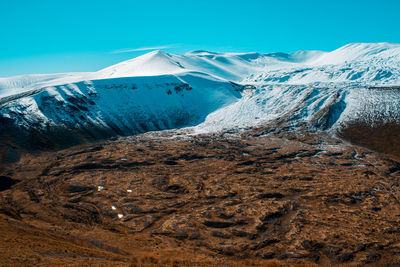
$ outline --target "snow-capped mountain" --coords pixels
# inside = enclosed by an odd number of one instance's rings
[[[31,140],[33,136],[45,136],[57,143],[75,143],[83,139],[93,140],[110,136],[134,134],[147,131],[196,126],[194,130],[198,132],[218,131],[227,128],[242,128],[274,121],[282,121],[293,127],[301,123],[317,129],[334,131],[350,121],[359,120],[397,120],[400,109],[399,97],[400,73],[400,45],[386,43],[366,44],[357,43],[347,45],[331,52],[313,51],[301,51],[293,53],[215,53],[204,51],[194,51],[179,56],[159,51],[154,51],[96,72],[40,75],[29,75],[0,79],[0,129],[2,138]],[[255,89],[242,90],[249,84],[253,85]]]

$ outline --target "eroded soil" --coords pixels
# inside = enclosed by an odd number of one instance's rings
[[[274,135],[256,137],[249,135],[213,135],[182,138],[160,137],[144,135],[74,147],[66,150],[23,156],[19,162],[9,166],[0,173],[9,183],[0,193],[0,265],[26,264],[53,265],[196,265],[205,266],[223,264],[234,266],[262,265],[283,266],[290,264],[341,265],[378,265],[395,266],[400,264],[400,163],[387,156],[362,148],[345,144],[339,140],[322,135],[300,135],[290,138]]]

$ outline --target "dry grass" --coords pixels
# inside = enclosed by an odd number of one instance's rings
[[[400,159],[400,124],[394,121],[390,122],[375,121],[375,122],[370,124],[359,122],[355,122],[346,127],[340,132],[340,136],[346,140],[350,141],[354,144],[366,147],[376,151],[393,155],[399,159]]]
[[[147,137],[122,138],[118,140],[75,147],[61,151],[24,156],[19,163],[10,166],[0,173],[21,181],[11,188],[0,193],[0,265],[142,266],[325,266],[343,264],[382,264],[399,262],[398,246],[400,205],[396,192],[400,191],[395,166],[397,162],[359,147],[349,146],[327,136],[315,134],[305,134],[288,138],[276,136],[243,137],[204,136],[182,140]],[[123,214],[124,218],[118,218],[117,213]]]

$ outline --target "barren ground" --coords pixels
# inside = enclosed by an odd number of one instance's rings
[[[390,156],[347,144],[325,135],[299,135],[292,137],[281,135],[257,136],[250,134],[240,136],[226,134],[201,136],[186,138],[159,137],[144,135],[78,146],[61,151],[22,156],[20,161],[1,169],[3,187],[0,193],[0,265],[121,265],[166,265],[207,266],[225,264],[232,266],[261,265],[265,266],[312,265],[347,265],[400,266],[400,163]]]

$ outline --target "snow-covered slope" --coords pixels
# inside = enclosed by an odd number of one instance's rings
[[[241,54],[227,53],[223,54],[200,51],[196,51],[180,55],[175,55],[159,51],[154,51],[141,56],[115,65],[99,71],[90,78],[92,78],[141,76],[146,76],[181,73],[190,71],[201,72],[224,79],[239,81],[250,73],[260,70],[262,65],[256,60],[262,56],[256,53]]]
[[[0,98],[8,96],[25,92],[31,90],[37,89],[49,85],[47,84],[56,83],[54,84],[61,83],[64,81],[70,81],[75,79],[79,80],[80,75],[81,77],[85,73],[68,73],[66,74],[49,74],[27,75],[18,76],[7,78],[0,78]]]
[[[61,145],[81,142],[83,140],[93,140],[118,135],[136,134],[151,131],[191,126],[201,123],[208,114],[220,108],[235,102],[240,98],[239,86],[201,73],[184,73],[177,75],[165,75],[146,77],[130,77],[87,81],[47,87],[32,94],[19,96],[2,104],[0,111],[0,132],[7,135],[8,139],[17,139],[24,144],[31,141],[32,134],[39,139],[44,137],[48,145]]]
[[[39,135],[52,134],[53,139],[68,132],[69,139],[77,138],[95,139],[107,136],[132,134],[149,131],[196,125],[196,132],[206,132],[238,127],[244,127],[278,121],[294,127],[300,124],[323,130],[335,130],[353,120],[396,120],[400,111],[400,45],[385,43],[368,44],[357,43],[347,45],[331,52],[313,51],[301,51],[293,53],[216,53],[204,51],[196,51],[178,55],[155,51],[92,73],[79,73],[23,76],[0,79],[0,123],[2,134],[28,137],[32,131]],[[252,84],[257,90],[245,90],[239,85]]]
[[[300,51],[292,53],[271,53],[267,54],[251,53],[216,53],[204,51],[195,51],[180,55],[175,55],[157,50],[92,73],[79,73],[36,75],[27,75],[8,78],[0,78],[0,97],[40,87],[77,82],[77,81],[139,76],[149,76],[190,72],[200,72],[223,79],[240,82],[303,84],[338,82],[344,82],[364,84],[400,84],[399,72],[400,66],[400,44],[382,43],[354,43],[342,47],[332,52],[312,51]]]
[[[260,126],[270,123],[278,123],[283,126],[294,128],[306,125],[314,129],[328,130],[334,133],[349,123],[357,121],[372,124],[376,122],[383,122],[400,121],[400,87],[375,87],[331,85],[327,87],[315,85],[264,85],[249,95],[243,97],[233,104],[217,110],[207,116],[206,120],[195,128],[196,132],[203,133],[217,131],[234,127],[239,128],[247,128],[251,126]]]
[[[386,43],[353,43],[344,46],[338,49],[328,53],[322,55],[314,60],[311,61],[313,65],[342,64],[361,61],[370,64],[377,64],[376,63],[389,65],[393,63],[395,64],[400,61],[400,44]]]
[[[364,85],[400,85],[400,44],[379,43],[375,44],[369,44],[355,43],[350,44],[328,53],[322,53],[312,56],[306,56],[303,61],[290,64],[284,64],[278,67],[274,66],[267,66],[262,72],[256,73],[247,78],[248,82],[262,83],[307,84],[336,83],[342,83]]]

